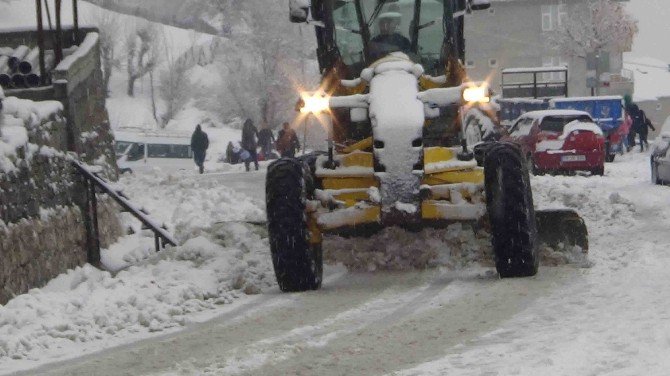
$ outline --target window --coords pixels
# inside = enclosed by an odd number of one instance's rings
[[[552,56],[554,57],[543,57],[542,62],[542,67],[568,67],[569,65],[567,60],[563,57],[558,57]],[[548,82],[549,81],[561,81],[565,80],[565,73],[559,72],[552,72],[548,73],[542,73],[542,81]]]
[[[127,161],[136,161],[140,160],[144,158],[145,150],[145,145],[143,144],[133,143],[130,148],[127,154]]]
[[[511,129],[511,137],[518,137],[527,136],[531,133],[535,120],[534,118],[523,118],[518,121]]]
[[[498,66],[498,60],[494,58],[490,59],[489,60],[489,67],[494,68]]]
[[[475,66],[475,62],[472,60],[466,60],[465,66],[467,67],[465,68],[474,68]]]
[[[567,21],[568,15],[567,9],[567,5],[561,1],[557,4],[553,5],[545,5],[541,6],[542,28],[543,31],[552,31],[561,27],[565,25]]]
[[[335,39],[344,63],[348,65],[360,64],[363,60],[363,42],[361,38],[354,2],[349,2],[341,5],[333,11],[333,17],[335,25]]]
[[[542,7],[541,5],[542,21],[542,30],[545,31],[550,31],[554,29],[553,27],[552,12],[552,6],[547,5],[543,5]]]
[[[566,24],[568,15],[567,10],[567,5],[565,4],[560,4],[558,5],[557,6],[557,15],[558,13],[557,21],[557,25],[559,28],[565,26]]]
[[[574,121],[587,122],[592,122],[591,118],[585,115],[581,116],[548,116],[543,119],[540,125],[540,130],[558,133],[562,133],[566,125]]]
[[[148,147],[147,153],[149,158],[166,158],[169,153],[169,145],[155,144],[149,144]]]
[[[190,157],[188,145],[162,144],[149,144],[147,152],[149,158],[188,158]]]
[[[115,141],[115,151],[117,156],[123,155],[127,150],[129,145],[131,145],[131,143],[126,141]]]

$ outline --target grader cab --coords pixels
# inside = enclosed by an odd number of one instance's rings
[[[462,110],[489,102],[489,91],[485,84],[468,82],[462,63],[465,53],[463,33],[464,14],[491,6],[486,0],[310,0],[290,0],[290,16],[292,22],[308,22],[314,25],[318,44],[317,54],[322,75],[321,88],[314,94],[302,94],[301,112],[328,112],[332,121],[328,152],[293,158],[282,158],[269,166],[266,181],[266,201],[271,250],[276,277],[282,291],[301,291],[320,288],[322,276],[322,238],[330,234],[364,237],[390,225],[415,230],[426,226],[441,227],[457,221],[484,222],[490,229],[497,270],[501,277],[519,277],[536,275],[538,268],[538,224],[541,236],[548,228],[553,239],[587,248],[586,230],[582,220],[573,212],[535,213],[526,162],[516,145],[505,143],[486,144],[484,162],[479,166],[464,140],[460,125]]]

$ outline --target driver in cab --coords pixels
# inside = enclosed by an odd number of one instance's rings
[[[374,59],[378,59],[383,57],[387,54],[392,52],[399,51],[406,53],[410,51],[411,43],[408,38],[397,32],[396,29],[401,23],[401,15],[396,9],[390,8],[389,11],[380,14],[378,18],[378,25],[380,34],[371,39],[371,54]]]

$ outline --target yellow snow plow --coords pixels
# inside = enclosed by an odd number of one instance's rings
[[[464,58],[463,24],[465,12],[488,8],[488,2],[480,0],[290,0],[291,21],[315,23],[318,46],[317,53],[323,76],[320,91],[303,95],[299,107],[303,113],[329,113],[332,123],[328,152],[294,158],[282,158],[269,166],[266,181],[266,201],[271,250],[276,277],[282,291],[301,291],[320,288],[322,273],[322,240],[324,235],[365,236],[391,225],[414,230],[427,226],[440,227],[459,221],[477,222],[490,229],[497,270],[501,277],[535,276],[539,267],[538,244],[543,241],[588,247],[586,229],[580,217],[572,211],[535,212],[525,158],[515,145],[502,142],[489,143],[479,147],[484,156],[479,164],[465,143],[460,124],[463,110],[472,106],[485,106],[489,101],[487,84],[467,82],[461,62]]]

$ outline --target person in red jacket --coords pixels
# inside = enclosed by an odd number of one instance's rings
[[[282,126],[283,128],[279,131],[276,143],[276,150],[280,153],[281,157],[289,157],[294,158],[296,150],[300,148],[300,144],[296,133],[290,126],[288,122],[284,122]]]

